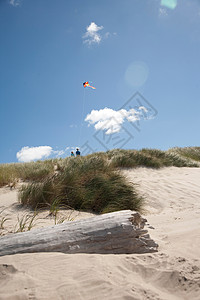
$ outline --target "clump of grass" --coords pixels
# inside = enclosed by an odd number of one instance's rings
[[[193,160],[197,162],[200,162],[200,147],[189,147],[181,148],[175,147],[177,148],[173,148],[167,151],[170,153],[172,153],[180,156],[184,158],[188,161],[189,160]]]
[[[48,160],[44,161],[40,161],[27,163],[21,163],[1,164],[0,167],[0,187],[3,186],[8,185],[12,182],[16,181],[20,179],[23,181],[38,181],[38,182],[42,180],[54,172],[54,165],[59,162],[56,161],[58,160]]]
[[[176,153],[168,152],[155,149],[144,149],[140,150],[120,150],[118,154],[116,152],[112,157],[112,154],[108,153],[108,154],[111,158],[111,165],[116,168],[131,168],[141,166],[155,168],[159,168],[168,166],[187,167],[185,166],[192,167],[198,167],[198,164],[191,160],[181,156]]]
[[[177,153],[169,152],[170,153],[166,153],[167,160],[166,161],[165,166],[169,166],[184,167],[199,167],[199,165],[197,163],[190,159],[185,159],[187,158],[183,157]]]
[[[53,180],[51,178],[47,178],[40,182],[33,182],[26,184],[22,185],[22,187],[20,188],[18,196],[21,204],[23,205],[27,205],[35,209],[39,208],[48,207],[48,205],[53,203],[54,199],[55,199],[59,189],[58,190],[58,185],[54,186]]]
[[[86,182],[86,196],[81,206],[82,207],[87,210],[88,209],[100,213],[106,213],[125,209],[136,210],[140,210],[142,202],[142,198],[138,196],[134,189],[132,185],[126,182],[124,178],[118,173],[118,174],[114,172],[109,174],[97,174],[92,178]]]
[[[160,168],[162,165],[162,155],[163,155],[162,151],[154,151],[146,149],[135,151],[137,150],[127,150],[121,151],[117,156],[117,154],[112,158],[112,162],[111,163],[113,167],[118,168],[131,168],[139,166],[142,166],[154,168]]]
[[[55,177],[47,178],[41,183],[35,182],[22,187],[19,196],[20,202],[23,204],[27,204],[32,207],[35,208],[47,206],[56,203],[63,204],[79,210],[89,210],[98,213],[104,213],[124,209],[139,210],[142,203],[142,198],[138,196],[131,184],[126,182],[123,176],[116,172],[113,168],[107,161],[105,157],[100,155],[91,155],[88,157],[81,157],[78,159],[72,159],[65,162],[65,165],[60,173]]]
[[[1,164],[0,167],[0,187],[10,184],[10,183],[19,178],[19,173],[17,169],[16,168],[15,164]]]

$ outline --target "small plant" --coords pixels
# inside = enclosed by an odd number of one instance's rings
[[[34,215],[33,213],[33,216],[30,217],[28,227],[27,226],[27,231],[29,231],[35,226],[34,222],[36,219],[36,215],[37,217],[38,213],[35,209]]]
[[[58,224],[58,219],[57,221],[58,215],[59,210],[60,212],[60,201],[57,199],[56,198],[50,206],[49,213],[49,215],[54,217],[54,221],[55,225]],[[60,223],[62,223],[64,220],[62,222],[60,219]]]
[[[65,221],[74,221],[75,219],[76,218],[71,215],[74,213],[74,210],[70,209],[71,210],[69,214],[66,216],[64,217],[63,215],[62,217],[58,219],[56,224],[59,224],[64,222]]]
[[[50,210],[49,215],[56,216],[58,212],[60,209],[60,201],[59,199],[55,199],[52,204],[50,204],[49,212]]]
[[[0,221],[0,229],[4,229],[4,226],[5,222],[9,220],[10,219],[6,217],[8,216],[1,216]],[[0,212],[0,216],[2,214],[5,209],[2,209]]]
[[[2,218],[1,216],[0,223],[0,229],[4,229],[4,223],[8,220],[10,219],[8,218],[7,218],[3,216]]]
[[[58,224],[63,223],[65,221],[72,221],[75,219],[72,216],[72,215],[74,211],[72,208],[64,204],[62,204],[61,200],[57,199],[56,198],[50,206],[49,211],[49,216],[53,216],[54,217],[54,221],[55,225]],[[62,210],[67,210],[65,209],[70,209],[70,211],[69,215],[65,217],[63,216],[62,215],[59,219],[59,214],[61,211]]]
[[[38,213],[36,212],[35,211],[33,215],[27,214],[22,216],[20,219],[19,215],[17,219],[18,221],[18,222],[15,227],[15,231],[13,232],[17,233],[19,232],[30,231],[32,229],[35,224],[33,223]],[[17,225],[18,227],[16,230]]]
[[[26,215],[20,218],[18,217],[20,216],[17,217],[18,223],[16,226],[16,228],[18,224],[18,229],[14,231],[17,232],[21,232],[25,231],[25,228],[28,220],[28,216]]]
[[[75,217],[72,217],[72,215],[74,212],[74,210],[70,208],[70,213],[68,215],[65,219],[67,221],[74,221],[75,219]]]

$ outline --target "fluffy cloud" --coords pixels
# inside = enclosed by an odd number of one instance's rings
[[[94,23],[96,22],[91,22],[91,24],[86,28],[86,32],[83,36],[84,42],[85,43],[89,45],[94,44],[99,44],[101,41],[102,37],[99,33],[99,31],[103,29],[103,26],[98,26],[98,25]]]
[[[92,110],[91,113],[86,116],[85,121],[94,126],[96,130],[104,130],[106,134],[110,134],[118,132],[120,132],[122,125],[125,121],[126,120],[133,123],[140,120],[148,111],[144,106],[142,106],[137,109],[139,110],[133,109],[128,110],[130,111],[123,109],[116,111],[112,109],[106,107],[106,108],[98,110]]]
[[[21,2],[21,0],[9,0],[9,4],[16,7],[19,6],[20,6]]]
[[[16,154],[18,161],[23,162],[28,162],[41,159],[49,157],[52,153],[53,151],[52,147],[48,146],[30,147],[26,146],[28,147],[24,147]]]
[[[52,147],[48,146],[31,147],[25,146],[27,147],[23,147],[19,152],[17,152],[16,156],[19,162],[29,162],[37,160],[41,160],[42,159],[50,157],[48,156],[55,157],[59,157],[68,154],[70,147],[67,147],[63,150],[53,150]]]

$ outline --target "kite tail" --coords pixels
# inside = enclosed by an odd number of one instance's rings
[[[96,88],[90,85],[88,86],[92,88],[92,89],[96,89]]]

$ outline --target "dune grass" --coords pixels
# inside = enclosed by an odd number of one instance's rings
[[[182,157],[187,159],[197,161],[195,162],[200,162],[200,147],[189,147],[181,148],[175,147],[177,148],[173,148],[167,151],[170,153],[175,154],[176,154]]]
[[[123,176],[113,169],[105,158],[97,155],[93,155],[88,157],[82,157],[75,159],[67,159],[63,164],[60,173],[56,176],[47,177],[43,182],[33,182],[27,185],[22,186],[19,195],[20,202],[25,205],[29,205],[33,208],[47,207],[56,201],[57,204],[70,206],[75,209],[90,211],[98,213],[103,213],[125,209],[139,210],[142,204],[142,198],[138,196],[133,187],[132,184],[126,182]]]
[[[182,154],[177,152],[164,151],[155,149],[128,150],[124,150],[120,149],[120,150],[109,151],[108,156],[111,160],[111,165],[116,168],[131,168],[140,166],[154,168],[158,168],[170,166],[183,167],[198,167],[198,164],[188,157],[182,156]]]
[[[117,149],[105,152],[101,152],[89,155],[85,157],[58,159],[28,163],[4,164],[0,165],[0,186],[3,186],[19,179],[26,183],[21,188],[19,194],[19,200],[23,205],[27,205],[35,209],[52,207],[56,206],[55,212],[64,205],[73,209],[92,211],[98,213],[102,213],[125,209],[140,210],[142,206],[143,199],[137,195],[133,185],[127,182],[120,172],[120,168],[132,168],[140,166],[154,168],[158,168],[170,166],[183,167],[198,167],[200,160],[200,147],[190,147],[186,148],[175,148],[165,151],[154,149],[129,150]],[[58,172],[53,169],[56,163]]]
[[[1,164],[0,167],[0,187],[3,186],[10,184],[10,183],[18,181],[19,179],[23,181],[40,181],[47,177],[49,174],[53,174],[53,167],[57,160],[44,160],[46,161],[41,161],[26,163],[21,163]]]

